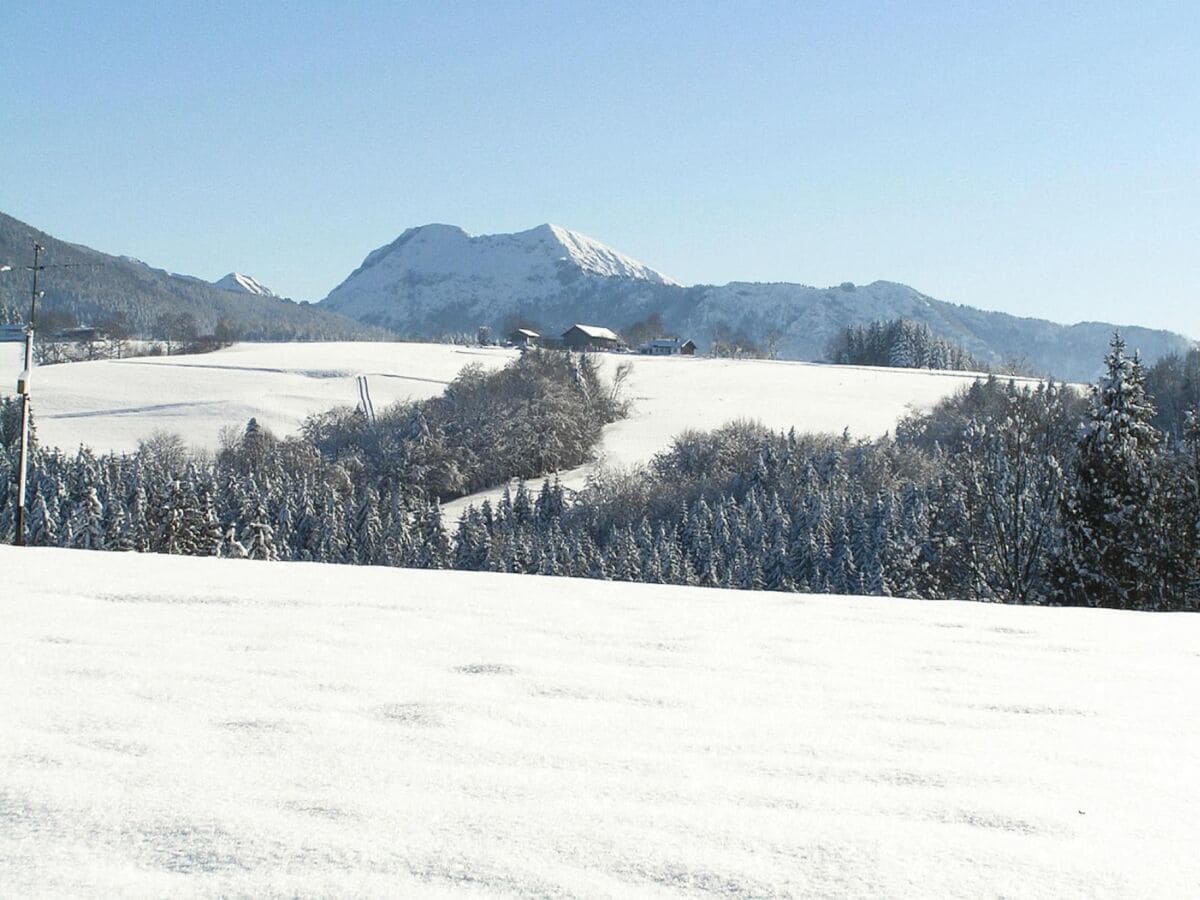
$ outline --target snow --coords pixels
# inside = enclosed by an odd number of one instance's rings
[[[406,230],[394,242],[372,251],[356,269],[322,301],[326,308],[371,323],[391,323],[402,333],[434,334],[458,330],[472,331],[481,324],[500,325],[508,313],[519,310],[541,319],[545,303],[559,299],[566,284],[604,290],[646,287],[678,286],[672,279],[584,235],[548,223],[520,233],[473,236],[455,225],[431,224]],[[542,324],[554,330],[562,316],[557,312]]]
[[[532,280],[538,275],[554,275],[559,261],[565,259],[583,271],[602,276],[632,278],[660,284],[676,284],[673,280],[631,258],[589,237],[552,224],[545,224],[526,231],[509,234],[472,235],[455,225],[431,224],[406,230],[397,240],[370,253],[355,275],[371,272],[379,275],[403,268],[412,277],[481,277],[497,281],[509,278]]]
[[[624,391],[633,404],[630,416],[607,427],[602,451],[609,462],[620,466],[642,463],[669,446],[673,438],[687,429],[708,430],[739,419],[756,420],[777,431],[795,427],[798,432],[842,432],[845,428],[858,437],[877,437],[892,429],[900,417],[908,411],[926,409],[955,390],[983,376],[976,373],[824,365],[794,361],[740,360],[695,357],[598,354],[607,378],[622,361],[631,364]]]
[[[178,433],[192,446],[215,449],[222,427],[244,427],[251,416],[280,435],[295,433],[306,416],[338,406],[358,404],[356,375],[367,374],[376,410],[398,400],[434,397],[470,362],[497,369],[516,356],[515,351],[404,343],[326,343],[239,344],[214,353],[73,363],[37,368],[33,382],[34,411],[40,441],[69,450],[83,443],[98,451],[135,449],[139,440],[159,428]]]
[[[614,332],[606,327],[575,323],[572,328],[577,329],[590,338],[619,341],[620,337]]]
[[[1178,615],[767,594],[500,575],[261,563],[3,547],[0,646],[0,881],[9,896],[123,895],[898,896],[1184,897],[1200,891],[1199,829],[1200,618]]]
[[[629,362],[631,369],[623,390],[632,403],[630,417],[606,426],[597,461],[558,475],[565,488],[579,490],[593,473],[604,467],[623,469],[648,463],[655,454],[669,448],[676,437],[688,429],[710,430],[738,420],[755,420],[776,431],[843,433],[847,428],[853,436],[868,438],[884,435],[907,413],[925,409],[981,376],[976,373],[825,365],[792,361],[718,359],[695,357],[597,354],[608,377],[620,363]],[[504,485],[444,504],[443,511],[448,522],[456,521],[466,507],[490,499],[494,504],[503,492]],[[534,491],[541,485],[542,477],[526,482]]]
[[[16,381],[19,374],[24,368],[24,343],[23,342],[11,341],[0,341],[0,395],[9,396],[15,396]]]
[[[33,381],[35,417],[41,442],[69,450],[83,443],[98,451],[131,449],[157,428],[178,432],[190,446],[216,448],[222,427],[243,427],[251,416],[281,435],[295,433],[306,415],[357,402],[356,375],[367,373],[376,410],[398,400],[434,397],[469,363],[497,369],[517,357],[515,350],[414,343],[310,343],[244,344],[205,354],[72,363],[37,368]],[[962,373],[820,365],[798,362],[597,354],[607,376],[623,361],[632,366],[625,393],[633,402],[631,417],[607,427],[601,454],[608,463],[627,465],[647,461],[683,430],[716,428],[740,417],[760,420],[773,429],[850,432],[865,437],[883,434],[908,410],[925,408],[978,376]]]
[[[246,293],[270,297],[276,297],[274,293],[251,276],[240,273],[232,272],[217,281],[213,282],[214,286],[229,291],[240,293]]]
[[[322,301],[326,309],[412,337],[474,332],[482,324],[499,330],[515,316],[558,334],[575,321],[598,322],[618,330],[658,314],[667,332],[695,340],[703,347],[722,336],[741,331],[757,343],[773,342],[782,357],[809,360],[824,359],[831,343],[847,325],[903,318],[926,324],[939,336],[962,346],[983,363],[1002,368],[1016,361],[1022,368],[1068,380],[1090,380],[1096,376],[1112,326],[1101,323],[1063,325],[938,301],[903,284],[878,280],[866,285],[843,284],[824,288],[792,283],[734,283],[686,287],[596,240],[549,223],[521,233],[474,236],[454,225],[434,224],[408,229],[391,243],[377,249]],[[1145,328],[1123,329],[1132,346],[1141,348],[1148,363],[1169,352],[1186,352],[1190,343],[1183,336]]]
[[[192,447],[216,449],[222,428],[242,428],[251,417],[280,435],[295,434],[307,415],[358,402],[355,376],[367,373],[376,410],[397,401],[437,396],[468,363],[496,369],[517,357],[514,350],[413,343],[242,344],[209,354],[75,363],[39,368],[33,380],[35,418],[41,442],[68,450],[84,444],[98,451],[128,451],[157,429],[177,433]],[[631,416],[606,427],[596,461],[559,475],[566,488],[579,489],[598,468],[643,465],[687,429],[715,429],[738,419],[758,420],[771,429],[841,433],[845,428],[858,437],[876,437],[890,430],[904,413],[924,409],[980,376],[970,373],[823,365],[793,361],[737,360],[694,357],[596,354],[606,376],[611,377],[617,365],[628,362],[631,370],[623,390],[632,403]],[[447,522],[453,522],[468,504],[499,498],[503,485],[444,505]],[[541,477],[529,481],[536,489]]]
[[[516,237],[524,237],[541,242],[549,239],[556,242],[567,250],[567,258],[584,270],[608,277],[622,277],[639,279],[661,284],[678,285],[675,281],[660,273],[588,236],[551,224],[546,224],[527,232],[521,233]]]

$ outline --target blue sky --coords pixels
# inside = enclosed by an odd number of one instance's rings
[[[211,279],[236,268],[297,299],[320,299],[374,249],[412,225],[441,220],[480,233],[521,230],[548,220],[589,234],[686,283],[762,280],[824,284],[894,279],[949,301],[1066,321],[1097,319],[1169,327],[1200,338],[1200,53],[1200,4],[1190,3],[352,3],[42,3],[7,8],[0,46],[0,209],[66,239]]]

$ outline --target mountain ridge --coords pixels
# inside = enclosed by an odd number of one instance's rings
[[[783,358],[821,360],[839,329],[880,319],[907,318],[924,323],[940,336],[958,343],[983,362],[996,367],[1017,366],[1069,380],[1089,380],[1098,372],[1108,339],[1116,326],[1101,322],[1065,324],[943,301],[898,282],[878,280],[866,285],[843,284],[824,288],[789,282],[731,282],[721,285],[684,285],[593,239],[549,223],[511,234],[472,236],[460,227],[438,223],[406,229],[397,239],[374,250],[320,304],[339,313],[416,338],[475,331],[482,324],[498,330],[519,321],[556,333],[578,321],[621,329],[658,314],[666,330],[695,340],[703,347],[719,340],[772,345]],[[1160,329],[1121,326],[1131,346],[1140,347],[1147,362],[1193,345],[1186,337]]]
[[[55,237],[9,215],[0,212],[0,264],[10,264],[18,269],[28,264],[34,240],[46,248],[41,260],[49,266],[39,283],[45,294],[39,308],[40,314],[64,316],[81,323],[94,325],[118,321],[135,336],[156,337],[165,319],[191,316],[197,333],[213,333],[220,321],[235,334],[251,340],[362,340],[381,338],[382,332],[312,304],[299,304],[271,295],[231,292],[200,278],[156,268],[130,256],[114,255]],[[0,304],[23,320],[29,301],[27,279],[0,276]]]

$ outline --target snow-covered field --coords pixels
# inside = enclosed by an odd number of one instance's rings
[[[357,405],[356,375],[366,374],[376,410],[398,400],[434,397],[469,363],[497,369],[517,356],[514,350],[413,343],[288,343],[282,344],[241,344],[210,354],[65,364],[37,369],[34,383],[35,415],[41,441],[69,450],[82,443],[98,451],[135,449],[139,440],[160,429],[180,434],[191,447],[216,448],[222,427],[241,428],[252,417],[281,435],[297,432],[305,416],[340,405]],[[598,358],[609,376],[622,361],[633,366],[623,391],[632,402],[631,416],[607,427],[596,461],[558,475],[566,488],[579,489],[599,466],[626,467],[646,462],[686,429],[713,429],[737,419],[757,419],[772,428],[851,433],[865,438],[884,434],[907,411],[926,408],[978,376],[966,373],[824,365],[800,362],[602,354]],[[468,505],[500,497],[503,485],[445,504],[445,518],[452,523]],[[529,481],[535,491],[542,478]]]
[[[9,896],[143,895],[854,896],[1186,897],[1200,894],[1200,758],[1200,619],[1189,616],[766,594],[507,576],[0,548],[0,893]]]
[[[243,427],[252,416],[281,435],[296,432],[305,416],[337,406],[358,404],[356,375],[367,374],[373,402],[378,410],[399,399],[435,397],[470,362],[499,368],[515,354],[509,351],[407,343],[315,343],[241,344],[214,353],[165,357],[149,357],[64,364],[36,369],[33,382],[34,409],[41,441],[70,450],[82,443],[98,451],[135,449],[137,442],[159,428],[178,433],[192,446],[215,448],[223,426]]]
[[[35,413],[42,442],[69,449],[83,443],[97,450],[129,450],[155,429],[176,431],[192,446],[215,448],[222,426],[242,427],[251,416],[281,434],[294,433],[307,414],[357,402],[355,376],[366,373],[377,410],[398,399],[434,397],[469,362],[498,368],[516,356],[515,351],[412,343],[294,343],[290,344],[242,344],[210,354],[76,363],[39,368],[33,377]],[[634,403],[631,417],[607,428],[602,454],[609,462],[621,465],[646,461],[685,428],[713,429],[735,418],[755,418],[774,428],[843,431],[869,437],[884,432],[910,407],[924,408],[975,376],[954,373],[818,365],[798,362],[601,355],[608,372],[627,359],[634,366],[625,391]]]

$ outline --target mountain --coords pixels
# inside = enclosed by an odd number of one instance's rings
[[[0,265],[14,265],[14,271],[0,275],[0,308],[7,308],[23,319],[28,309],[30,282],[20,267],[32,263],[32,245],[35,238],[45,249],[41,259],[49,268],[42,273],[38,286],[45,292],[38,314],[51,317],[55,314],[85,324],[98,325],[115,318],[121,318],[134,335],[158,336],[161,321],[185,313],[193,316],[197,333],[214,333],[219,320],[234,333],[251,340],[354,340],[378,338],[381,332],[328,310],[253,292],[236,294],[196,277],[174,274],[126,256],[114,256],[52,237],[21,221],[0,213]]]
[[[235,293],[242,293],[268,297],[274,297],[279,296],[250,276],[245,274],[232,272],[212,283],[217,287],[223,290]]]
[[[548,223],[521,233],[473,236],[453,225],[435,224],[408,229],[393,242],[370,253],[360,266],[322,301],[321,307],[413,337],[473,331],[482,324],[500,329],[520,319],[555,335],[577,321],[621,329],[657,313],[668,331],[696,340],[703,347],[719,338],[774,344],[782,358],[822,359],[833,337],[846,325],[902,317],[925,323],[936,333],[961,345],[983,362],[998,366],[1017,361],[1035,371],[1073,380],[1089,380],[1098,372],[1113,325],[1095,322],[1067,325],[953,304],[933,298],[905,285],[883,281],[861,286],[846,283],[828,289],[788,283],[736,283],[687,287],[591,238]],[[1147,361],[1192,345],[1183,335],[1130,326],[1122,329],[1130,346],[1140,348]]]
[[[363,322],[391,328],[416,336],[431,336],[450,331],[473,331],[480,323],[500,327],[508,314],[526,312],[543,324],[566,322],[585,297],[598,287],[624,296],[640,288],[678,290],[678,283],[629,257],[583,235],[549,224],[515,234],[472,236],[457,226],[432,224],[406,230],[395,241],[370,253],[359,267],[320,304]]]

